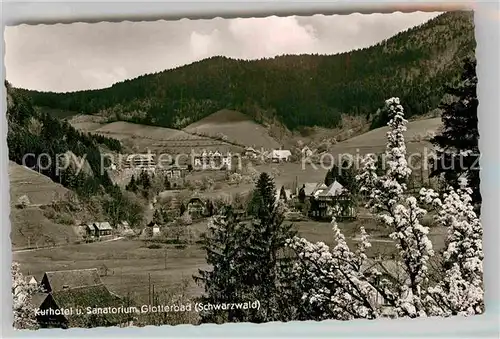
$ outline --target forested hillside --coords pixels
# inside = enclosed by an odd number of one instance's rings
[[[437,107],[444,93],[444,85],[458,78],[464,57],[474,54],[475,43],[472,12],[450,12],[442,15],[420,26],[413,28],[371,47],[331,56],[319,55],[287,55],[274,58],[250,61],[235,60],[224,57],[213,57],[182,67],[143,76],[116,84],[109,88],[68,93],[47,93],[28,91],[36,105],[93,114],[101,114],[117,120],[123,120],[167,127],[182,128],[221,109],[233,109],[247,114],[259,122],[276,118],[291,130],[301,126],[314,126],[337,127],[342,114],[363,116],[368,118],[388,96],[398,96],[404,102],[407,116],[422,115]],[[376,127],[384,123],[375,121],[371,126]]]
[[[134,224],[139,223],[141,216],[140,206],[127,198],[116,185],[112,183],[106,171],[101,171],[101,153],[100,148],[104,145],[113,148],[119,148],[120,144],[117,140],[88,134],[75,130],[68,122],[59,120],[46,113],[39,112],[32,104],[29,98],[6,82],[7,94],[7,108],[8,130],[7,140],[9,151],[9,160],[32,169],[50,178],[77,193],[82,203],[94,200],[94,204],[100,207],[102,213],[108,216],[111,221],[129,220]],[[73,165],[59,171],[57,165],[61,155],[70,153],[79,159],[73,158]],[[83,160],[89,165],[78,172],[75,166],[77,161]],[[64,167],[64,160],[60,160],[59,164]]]

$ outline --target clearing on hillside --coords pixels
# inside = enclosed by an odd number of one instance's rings
[[[270,136],[268,130],[263,126],[255,122],[245,114],[235,111],[223,109],[182,129],[190,133],[202,135],[217,138],[223,136],[227,137],[227,141],[240,145],[249,146],[256,148],[274,149],[279,148],[280,143]]]
[[[381,127],[344,141],[334,145],[330,148],[329,152],[334,155],[338,154],[347,153],[355,155],[359,149],[359,154],[374,153],[380,153],[384,152],[386,147],[388,127]],[[421,152],[424,147],[430,147],[431,145],[428,140],[432,133],[436,133],[442,125],[441,118],[433,118],[408,122],[407,126],[407,130],[404,134],[407,145],[407,152]]]
[[[20,197],[24,195],[28,196],[31,205],[46,205],[51,203],[55,197],[61,199],[70,191],[63,186],[53,181],[48,177],[26,167],[18,164],[12,161],[9,161],[9,173],[10,187],[11,205],[15,205]]]
[[[185,153],[189,154],[192,149],[199,150],[204,149],[209,150],[213,150],[237,152],[241,151],[241,148],[222,141],[213,139],[206,137],[194,135],[181,130],[137,124],[123,121],[119,121],[102,125],[91,131],[92,133],[104,135],[121,141],[124,146],[139,151],[144,151],[148,149],[172,154]],[[78,124],[73,125],[78,129]]]

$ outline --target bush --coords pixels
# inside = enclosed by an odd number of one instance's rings
[[[68,214],[64,213],[60,213],[62,214],[57,215],[54,221],[59,224],[69,225],[73,225],[74,224],[74,220],[72,216]]]
[[[162,247],[163,246],[157,243],[153,243],[146,246],[148,247],[146,248],[151,249],[161,249]]]

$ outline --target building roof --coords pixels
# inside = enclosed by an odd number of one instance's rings
[[[95,231],[95,227],[94,224],[89,223],[89,224],[86,225],[86,227],[88,227],[91,231]]]
[[[111,230],[113,229],[110,224],[109,222],[95,222],[94,224],[97,230],[101,231],[104,230]]]
[[[108,290],[104,284],[97,284],[97,285],[74,288],[56,292],[51,294],[46,298],[52,298],[57,307],[64,309],[72,309],[83,308],[84,310],[81,315],[75,314],[66,316],[66,318],[70,324],[70,327],[79,327],[85,324],[89,319],[85,309],[88,307],[102,309],[108,307],[115,307],[124,306],[124,303],[122,299]],[[100,314],[96,316],[103,318],[101,319],[110,324],[117,324],[125,321],[127,315],[122,313],[113,313],[111,312],[107,314]]]
[[[287,150],[273,150],[272,153],[272,157],[277,157],[281,158],[283,157],[287,157],[291,156],[291,151]]]
[[[42,303],[46,298],[48,294],[46,293],[34,293],[31,297],[31,304],[34,308],[38,309]]]
[[[341,194],[344,189],[344,188],[341,184],[336,181],[334,181],[331,185],[326,188],[321,190],[317,195],[319,197],[333,197]]]
[[[102,283],[100,277],[96,268],[90,269],[84,269],[72,270],[56,271],[46,272],[42,278],[42,282],[44,285],[49,284],[49,292],[60,291],[69,288],[73,288],[85,286],[90,286],[100,284]]]
[[[323,183],[305,183],[304,186],[304,192],[306,196],[313,196],[314,193],[318,190],[322,190],[327,188],[327,186]]]
[[[287,200],[290,200],[292,195],[292,191],[289,189],[285,189],[285,195]],[[281,189],[276,189],[276,193],[275,198],[277,200],[279,200],[281,195]]]

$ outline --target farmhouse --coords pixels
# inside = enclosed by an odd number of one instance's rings
[[[57,271],[49,271],[44,274],[41,280],[41,287],[46,293],[50,293],[64,290],[70,288],[72,288],[97,285],[102,283],[96,268],[90,269],[67,270]]]
[[[98,232],[95,227],[93,223],[87,223],[89,224],[85,225],[86,235],[91,238],[97,236]]]
[[[323,190],[329,188],[323,183],[305,183],[302,188],[304,191],[305,197],[307,198],[311,198],[315,196],[315,194],[316,194]]]
[[[285,161],[285,162],[289,161],[292,154],[291,153],[289,150],[273,150],[271,154],[271,158],[273,162],[281,162]]]
[[[179,167],[181,166],[174,165],[169,167],[164,170],[164,173],[167,179],[168,185],[169,183],[170,189],[176,189],[180,188],[184,186],[185,170],[186,169]]]
[[[34,276],[27,276],[26,278],[25,276],[25,280],[29,285],[33,286],[37,286],[38,284],[38,282]]]
[[[46,272],[42,279],[42,285],[47,293],[37,312],[37,321],[42,328],[92,327],[99,326],[113,326],[127,323],[131,317],[125,312],[114,312],[95,314],[91,314],[91,311],[98,308],[102,310],[109,307],[124,307],[125,304],[121,298],[108,290],[101,280],[98,273],[97,269],[87,269]]]
[[[231,169],[232,157],[230,152],[223,154],[218,151],[213,152],[204,150],[201,154],[195,154],[193,157],[193,168],[197,170],[204,170],[208,169],[213,170]]]
[[[160,229],[160,225],[152,221],[150,222],[149,222],[147,226],[150,229],[147,231],[150,235],[155,236],[159,235],[161,231]]]
[[[104,236],[108,236],[112,234],[113,229],[110,224],[109,222],[96,222],[94,223],[93,223],[95,230],[95,235],[98,237]]]
[[[253,158],[253,159],[257,157],[259,153],[252,147],[247,147],[245,150],[245,157],[249,158]]]

